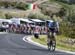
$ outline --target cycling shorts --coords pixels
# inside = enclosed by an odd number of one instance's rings
[[[49,28],[50,32],[54,32],[52,33],[56,32],[55,29],[56,28]]]

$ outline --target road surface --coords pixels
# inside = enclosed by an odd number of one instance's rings
[[[72,55],[74,54],[70,54],[62,52],[57,51],[53,52],[50,52],[46,49],[36,46],[35,46],[24,41],[21,39],[26,35],[22,34],[16,34],[9,33],[5,34],[0,34],[0,55]]]

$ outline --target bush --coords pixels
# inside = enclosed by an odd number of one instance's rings
[[[0,6],[7,8],[10,7],[10,2],[0,2]]]
[[[70,22],[62,22],[60,25],[60,30],[61,34],[65,35],[67,37],[71,38],[75,38],[75,24],[74,24]]]
[[[50,19],[50,17],[40,13],[41,14],[37,13],[34,13],[36,14],[29,14],[28,18],[37,19],[44,19],[45,20]]]
[[[0,7],[5,7],[6,8],[11,7],[20,9],[25,10],[29,7],[28,6],[26,3],[18,2],[20,3],[16,2],[9,2],[3,1],[5,2],[0,2]]]
[[[56,16],[62,17],[66,15],[66,9],[65,8],[61,8],[59,12],[55,14],[58,15]]]
[[[12,2],[10,5],[15,8],[15,7],[17,4],[17,2]]]
[[[13,17],[9,14],[5,14],[6,19],[9,19]]]
[[[16,7],[16,8],[24,10],[25,10],[29,7],[27,7],[28,5],[24,3],[21,2],[17,4]]]

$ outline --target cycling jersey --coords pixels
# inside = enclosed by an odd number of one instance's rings
[[[59,23],[54,21],[52,22],[48,22],[48,27],[51,32],[57,32],[59,28]]]

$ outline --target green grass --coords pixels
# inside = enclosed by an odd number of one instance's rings
[[[65,41],[67,38],[68,40],[68,38],[61,35],[62,36],[57,36],[56,41],[57,45],[55,46],[59,49],[66,50],[75,52],[75,44],[73,45],[66,43],[60,41],[63,40]],[[33,36],[32,40],[41,44],[46,45],[47,45],[47,41],[45,40],[47,40],[46,35],[40,35],[40,39],[35,39]]]

